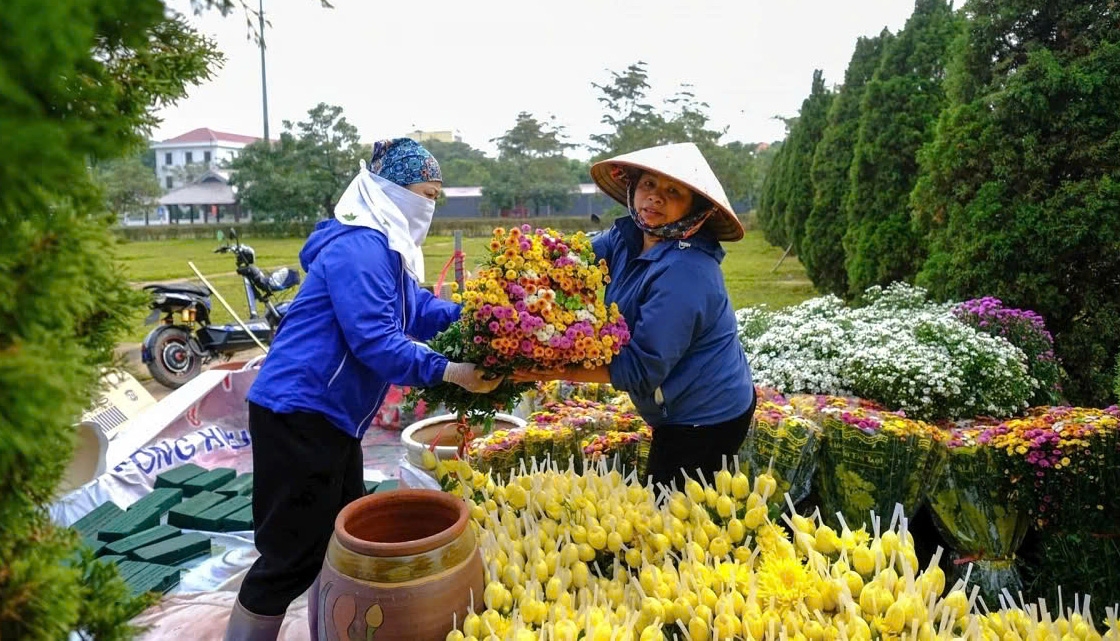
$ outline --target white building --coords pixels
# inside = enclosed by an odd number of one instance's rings
[[[458,129],[444,130],[420,130],[418,129],[404,135],[404,137],[410,138],[418,142],[422,143],[434,140],[445,143],[462,142],[462,136]]]
[[[175,169],[191,165],[201,165],[228,178],[228,173],[222,169],[222,165],[233,158],[247,145],[261,139],[257,137],[219,132],[206,128],[199,128],[160,142],[151,143],[150,148],[155,151],[156,173],[161,186],[167,191],[183,186],[183,180],[175,174]]]

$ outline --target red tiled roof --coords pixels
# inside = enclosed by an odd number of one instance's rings
[[[220,132],[215,131],[205,127],[193,130],[175,137],[162,141],[165,143],[204,143],[212,141],[221,141],[250,144],[261,139],[259,137]]]

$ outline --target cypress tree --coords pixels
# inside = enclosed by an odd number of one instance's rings
[[[860,38],[845,73],[844,83],[837,93],[829,110],[826,128],[814,155],[811,172],[814,194],[812,209],[805,223],[805,236],[798,255],[810,278],[819,291],[842,296],[847,295],[848,287],[842,239],[846,229],[847,217],[843,207],[850,185],[849,174],[858,132],[861,105],[866,85],[880,64],[884,47],[893,36],[885,29],[878,37]]]
[[[941,297],[997,296],[1011,306],[1032,309],[1041,314],[1054,335],[1056,350],[1069,377],[1065,391],[1071,403],[1103,406],[1111,402],[1111,369],[1120,350],[1120,80],[1120,17],[1113,3],[1085,0],[1054,3],[1043,0],[973,0],[964,6],[971,19],[964,39],[958,44],[947,83],[950,102],[939,121],[936,138],[921,152],[922,175],[912,197],[917,223],[928,233],[930,252],[917,281]]]
[[[856,295],[872,285],[911,279],[917,271],[925,251],[911,225],[911,214],[908,199],[918,175],[916,155],[919,148],[932,137],[934,124],[944,104],[943,80],[949,46],[959,31],[962,23],[945,0],[917,0],[914,11],[901,32],[886,48],[879,68],[866,88],[862,103],[859,131],[850,174],[851,184],[845,205],[848,221],[844,244],[850,293]]]
[[[789,142],[797,125],[797,118],[786,119],[786,136],[774,157],[764,179],[758,213],[758,224],[766,240],[772,245],[784,247],[786,243],[785,224],[784,226],[787,193],[784,187],[785,170],[790,152]]]
[[[112,216],[106,209],[86,162],[124,156],[144,144],[156,108],[182,97],[188,84],[205,78],[217,57],[210,44],[156,0],[10,0],[0,14],[0,125],[5,138],[0,154],[0,336],[0,639],[60,639],[78,631],[86,638],[119,639],[133,634],[127,623],[149,600],[132,598],[114,568],[76,554],[76,534],[53,525],[46,511],[72,452],[74,424],[93,396],[102,366],[110,364],[118,337],[127,330],[141,304],[113,260]]]
[[[811,171],[814,154],[824,132],[833,94],[825,87],[822,70],[814,70],[810,95],[802,103],[796,126],[792,131],[788,140],[789,152],[784,168],[780,189],[785,189],[785,208],[783,215],[784,235],[796,255],[801,256],[801,246],[805,233],[805,224],[813,205],[813,188]]]

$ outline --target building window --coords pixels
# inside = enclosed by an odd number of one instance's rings
[[[172,165],[172,154],[171,152],[167,152],[166,154],[165,152],[165,165],[169,165],[168,166]]]
[[[210,164],[209,163],[211,162],[212,156],[210,151],[205,151],[204,154],[204,163]]]
[[[190,165],[193,161],[193,156],[192,152],[189,151],[185,153],[185,163]]]
[[[173,179],[171,176],[167,176],[165,180],[166,186],[167,189],[171,189],[173,186]]]

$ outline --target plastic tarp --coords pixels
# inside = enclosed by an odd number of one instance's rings
[[[226,467],[241,473],[253,471],[246,396],[258,370],[248,368],[238,371],[208,370],[135,418],[133,424],[110,442],[106,456],[107,472],[61,498],[49,508],[53,521],[68,527],[102,503],[112,501],[124,509],[151,491],[157,475],[189,462],[207,469]],[[150,629],[140,637],[148,640],[221,639],[242,578],[257,556],[251,531],[228,533],[204,533],[212,540],[211,556],[183,564],[180,583],[158,604],[141,615],[135,622]],[[384,481],[400,461],[399,434],[371,428],[363,442],[365,480]],[[306,598],[301,596],[291,607],[280,639],[307,639]]]
[[[420,489],[428,489],[439,490],[441,489],[437,480],[426,471],[410,462],[407,458],[402,458],[400,462],[398,472],[401,485],[409,488]]]

